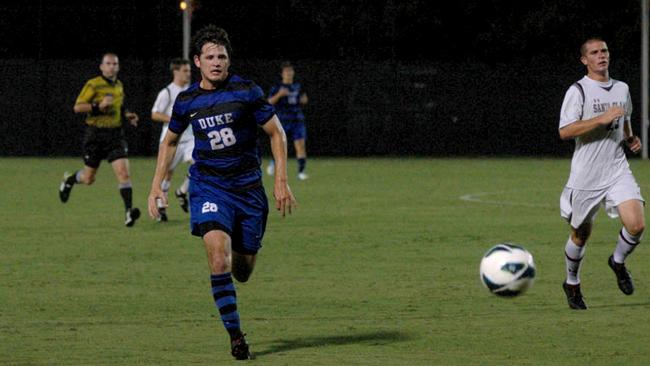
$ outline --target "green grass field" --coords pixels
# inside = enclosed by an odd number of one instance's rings
[[[621,295],[606,261],[615,244],[619,223],[599,213],[582,271],[583,291],[590,310],[579,312],[569,310],[560,286],[564,278],[564,246],[569,228],[559,216],[558,198],[568,174],[570,160],[533,159],[311,159],[309,165],[310,180],[290,182],[300,204],[296,213],[284,220],[272,211],[257,268],[249,283],[237,285],[242,324],[257,358],[252,364],[267,365],[650,365],[650,253],[643,243],[627,262],[637,286],[634,296]],[[201,240],[188,234],[188,217],[172,200],[167,224],[159,224],[146,217],[129,230],[123,226],[122,204],[109,166],[102,166],[94,187],[75,186],[68,204],[60,204],[56,191],[63,171],[80,167],[81,159],[5,159],[0,159],[0,205],[0,364],[135,365],[232,364],[227,337],[211,298],[208,269]],[[495,298],[479,283],[478,266],[483,253],[492,245],[504,241],[518,242],[533,252],[538,270],[537,281],[530,291],[517,299]],[[131,159],[135,204],[144,210],[154,165],[154,159]],[[631,165],[646,197],[650,194],[650,164],[635,159]]]

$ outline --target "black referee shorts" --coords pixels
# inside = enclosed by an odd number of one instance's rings
[[[122,158],[127,158],[128,149],[122,128],[100,128],[92,126],[87,126],[84,136],[83,143],[83,158],[85,165],[94,168],[98,168],[102,159],[107,159],[109,163]]]

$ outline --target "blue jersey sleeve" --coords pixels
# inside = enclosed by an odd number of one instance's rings
[[[274,107],[266,99],[262,90],[259,86],[253,86],[250,90],[250,94],[249,96],[253,106],[253,115],[255,120],[258,125],[263,125],[271,119],[275,113]]]
[[[268,98],[270,98],[275,94],[278,92],[279,88],[277,85],[273,85],[275,86],[271,87],[268,93]]]
[[[183,104],[177,99],[173,106],[172,113],[169,124],[168,128],[173,132],[179,135],[182,134],[189,124],[189,119],[186,117]]]

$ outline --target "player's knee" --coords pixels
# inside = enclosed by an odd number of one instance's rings
[[[229,261],[227,257],[222,255],[218,255],[214,254],[216,255],[211,255],[209,259],[212,272],[213,273],[225,273],[229,271]]]
[[[585,245],[591,233],[591,227],[582,226],[577,229],[573,230],[571,237],[572,240],[576,245],[581,246]]]
[[[644,231],[645,227],[645,223],[643,221],[639,221],[627,226],[626,229],[630,234],[637,237],[642,235]]]

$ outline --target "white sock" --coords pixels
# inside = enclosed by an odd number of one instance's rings
[[[576,285],[580,283],[579,273],[581,262],[584,256],[586,247],[584,245],[581,247],[576,245],[571,239],[571,237],[568,238],[565,248],[565,256],[566,268],[567,276],[566,283],[572,285]]]
[[[179,188],[178,191],[183,194],[187,194],[189,187],[189,178],[186,176],[182,184]]]
[[[167,193],[169,191],[171,184],[171,182],[165,179],[161,183],[161,188],[164,193]]]
[[[614,262],[621,264],[625,262],[625,260],[629,254],[633,251],[640,242],[642,234],[637,236],[632,235],[623,227],[619,233],[616,247],[613,256]]]

